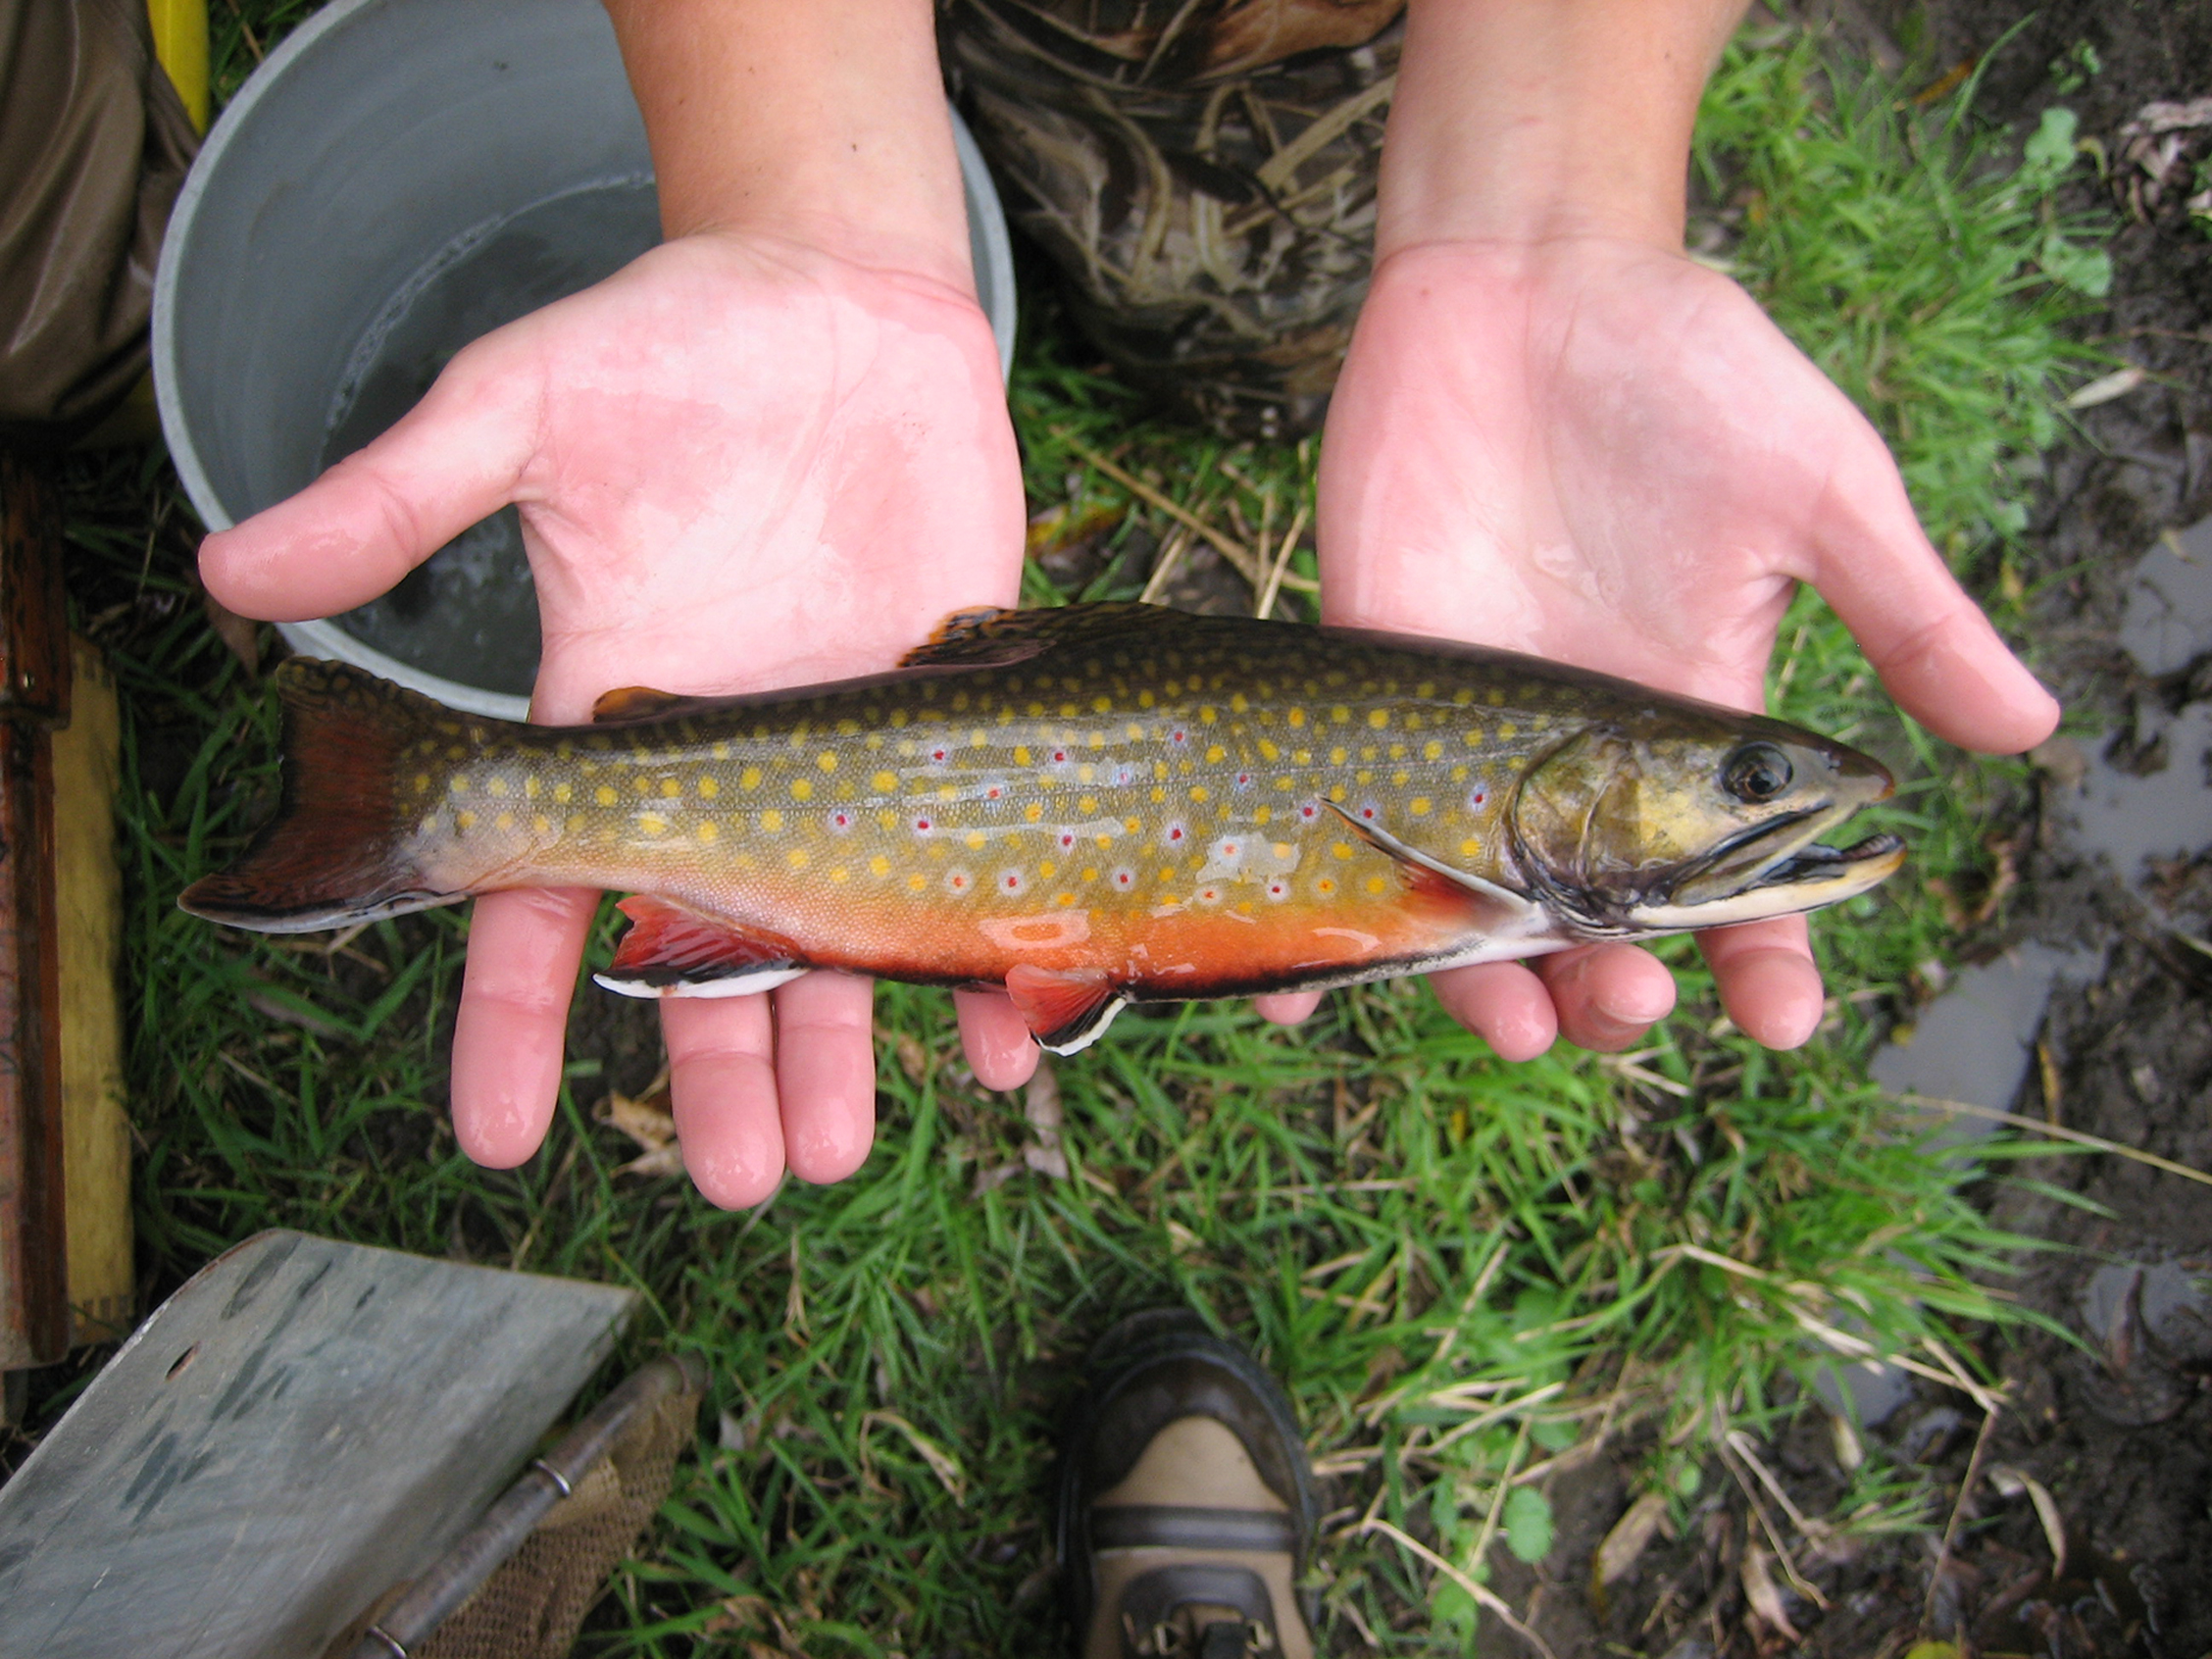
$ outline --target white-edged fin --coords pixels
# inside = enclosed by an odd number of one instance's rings
[[[1098,1005],[1081,1025],[1069,1031],[1056,1032],[1051,1042],[1038,1037],[1039,1046],[1048,1052],[1061,1056],[1071,1055],[1087,1048],[1103,1036],[1115,1018],[1128,1004],[1126,999],[1117,995]]]
[[[594,981],[603,988],[627,996],[643,999],[678,998],[723,998],[762,993],[793,980],[808,971],[805,966],[751,969],[709,980],[652,983],[639,979],[622,978],[606,973],[594,973]]]
[[[1454,868],[1411,846],[1378,827],[1356,820],[1332,802],[1325,802],[1353,831],[1389,857],[1432,871],[1459,886],[1502,906],[1515,922],[1525,927],[1543,918],[1542,905],[1523,894],[1475,875]]]

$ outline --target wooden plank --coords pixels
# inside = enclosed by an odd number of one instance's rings
[[[49,724],[68,715],[69,663],[61,575],[60,538],[47,492],[28,460],[0,452],[0,1371],[52,1362],[66,1354],[70,1335],[61,1095],[56,896],[54,888]]]
[[[74,642],[70,723],[52,735],[60,1015],[60,1054],[67,1288],[72,1345],[121,1339],[129,1330],[134,1309],[129,1126],[126,1118],[118,980],[123,921],[122,881],[115,855],[114,798],[120,761],[120,715],[114,686],[96,648],[80,639]]]
[[[65,1659],[292,1659],[321,1652],[391,1584],[419,1576],[509,1483],[610,1347],[635,1295],[611,1287],[466,1266],[284,1232],[268,1232],[223,1255],[148,1318],[0,1492],[0,1654]]]

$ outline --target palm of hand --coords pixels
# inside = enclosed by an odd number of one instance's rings
[[[1844,616],[1901,702],[1957,740],[1992,748],[2035,742],[2055,713],[1953,581],[1920,532],[1889,456],[1872,427],[1731,280],[1679,257],[1634,244],[1584,240],[1534,251],[1454,243],[1404,249],[1381,266],[1332,408],[1323,463],[1320,529],[1327,621],[1433,634],[1526,650],[1748,710],[1761,706],[1764,669],[1796,579],[1813,580]],[[1436,977],[1444,1002],[1509,1055],[1537,1052],[1560,1028],[1587,1047],[1625,1047],[1673,1003],[1672,981],[1649,955],[1618,944],[1546,959],[1542,980],[1510,964]],[[1780,1047],[1805,1040],[1822,1003],[1800,918],[1711,932],[1705,940],[1731,1013],[1751,1034]],[[1943,707],[1961,692],[1981,692],[1979,715]]]
[[[1011,601],[1018,585],[1024,499],[991,333],[972,300],[924,279],[856,267],[806,249],[718,235],[666,244],[604,283],[485,337],[461,354],[408,419],[300,495],[208,543],[202,562],[211,590],[244,614],[279,619],[329,614],[379,593],[462,528],[510,500],[520,502],[545,641],[532,712],[556,724],[587,720],[597,694],[623,684],[706,693],[824,680],[884,669],[954,608]],[[709,1195],[729,1204],[758,1201],[789,1166],[815,1180],[846,1175],[865,1156],[874,1125],[868,981],[817,974],[765,997],[665,1004],[676,1110],[688,1167]],[[490,894],[478,902],[454,1051],[454,1118],[464,1148],[494,1166],[520,1163],[542,1139],[558,1085],[566,1010],[595,894],[530,891]]]

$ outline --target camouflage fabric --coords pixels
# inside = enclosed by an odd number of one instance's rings
[[[943,63],[1016,222],[1050,252],[1070,279],[1078,318],[1100,347],[1131,377],[1218,427],[1239,435],[1291,436],[1318,426],[1366,288],[1374,240],[1377,166],[1403,28],[1403,0],[939,0]]]

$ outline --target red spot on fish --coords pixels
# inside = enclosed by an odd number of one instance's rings
[[[1236,776],[1236,783],[1239,787],[1246,786],[1250,783],[1251,779],[1249,773],[1240,773]]]
[[[1184,828],[1179,824],[1169,826],[1166,834],[1167,840],[1172,843],[1178,843],[1184,839],[1185,835]]]
[[[1179,728],[1171,732],[1171,741],[1180,744],[1187,743],[1187,733],[1185,729]]]
[[[1002,792],[1000,788],[994,785],[986,789],[986,798],[994,800],[1000,798]]]
[[[1307,803],[1300,808],[1301,817],[1310,822],[1319,816],[1319,807],[1313,803]]]
[[[1020,890],[1022,885],[1021,876],[1015,872],[1005,872],[1001,879],[1001,884],[1008,892],[1016,892]]]
[[[1270,897],[1279,899],[1284,897],[1287,889],[1283,882],[1278,880],[1269,882],[1267,890]]]
[[[1482,807],[1485,802],[1488,795],[1485,789],[1477,789],[1470,795],[1470,805],[1476,807]]]
[[[1054,749],[1051,758],[1054,764],[1067,764],[1068,756],[1066,749]]]
[[[1069,849],[1075,846],[1078,837],[1073,831],[1063,830],[1059,835],[1059,843],[1063,849]]]
[[[1124,889],[1128,889],[1133,885],[1134,878],[1133,873],[1126,869],[1120,869],[1113,872],[1113,879],[1117,886]]]
[[[948,750],[940,746],[930,751],[930,760],[941,763],[947,761],[949,757]]]
[[[1222,856],[1229,858],[1235,858],[1238,854],[1237,843],[1225,841],[1221,846]]]
[[[830,822],[832,829],[841,831],[851,829],[852,820],[847,812],[840,810],[832,812],[830,816]]]
[[[1364,821],[1373,821],[1377,816],[1377,809],[1371,805],[1360,808],[1360,815]]]
[[[926,817],[919,817],[914,822],[916,831],[927,832],[931,829],[931,820]]]

